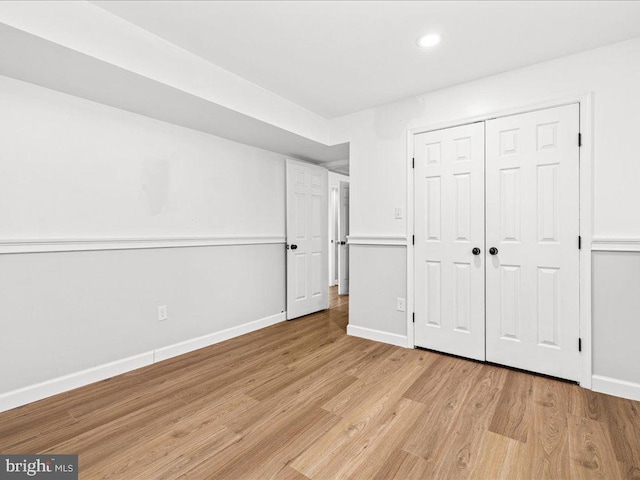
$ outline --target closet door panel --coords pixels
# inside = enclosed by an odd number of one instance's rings
[[[485,360],[484,284],[484,122],[416,135],[414,146],[415,168],[415,306],[415,345],[479,360]]]
[[[495,119],[486,123],[486,341],[488,361],[576,381],[579,373],[579,255],[578,246],[579,224],[579,105],[566,106]]]

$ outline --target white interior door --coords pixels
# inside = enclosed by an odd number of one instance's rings
[[[349,293],[349,247],[347,243],[347,237],[349,233],[349,183],[341,181],[339,185],[339,265],[338,292],[341,296]]]
[[[329,273],[330,277],[329,286],[338,286],[339,266],[339,188],[332,188],[330,195],[329,234],[330,238],[329,247],[329,254],[330,258],[329,265]]]
[[[308,163],[286,159],[286,180],[287,190],[286,194],[287,252],[287,319],[295,318],[328,308],[328,216],[327,187],[328,175],[326,169]]]
[[[415,170],[414,180],[415,202],[415,332],[415,345],[480,360],[485,360],[484,278],[484,122],[462,126],[416,135],[414,144]]]
[[[579,334],[579,255],[578,246],[579,224],[579,105],[576,104],[496,119],[486,122],[486,247],[497,249],[494,255],[488,252],[486,258],[486,334],[487,360],[501,364],[572,380],[578,380],[579,366],[578,340]]]

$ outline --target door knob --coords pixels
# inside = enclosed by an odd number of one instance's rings
[[[346,245],[346,242],[344,241],[340,241],[339,244],[342,245]]]
[[[294,250],[298,248],[298,246],[294,244],[292,244],[291,247],[292,250]]]
[[[472,249],[473,256],[474,255],[480,255],[481,251],[480,248],[476,247]]]
[[[489,253],[492,255],[497,255],[498,253],[498,249],[496,247],[492,247],[489,249]]]

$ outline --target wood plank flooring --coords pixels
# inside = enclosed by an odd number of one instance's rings
[[[339,297],[332,288],[330,310],[274,326],[138,370],[0,414],[0,453],[78,453],[81,479],[235,479],[329,480],[345,478],[364,479],[595,479],[640,478],[640,403],[595,393],[564,382],[426,351],[404,349],[346,336],[348,297]]]

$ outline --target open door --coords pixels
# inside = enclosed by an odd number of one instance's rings
[[[338,294],[344,295],[349,293],[349,247],[347,243],[347,237],[349,234],[349,183],[341,180],[339,191],[339,243],[338,247],[339,253],[339,257]]]
[[[339,232],[339,189],[337,186],[331,188],[329,198],[330,207],[329,216],[329,234],[330,238],[329,249],[329,285],[330,287],[338,285],[339,268],[339,247],[340,243]]]
[[[287,318],[292,319],[328,308],[328,203],[327,195],[328,174],[326,169],[309,163],[286,159],[286,181],[287,275]]]

